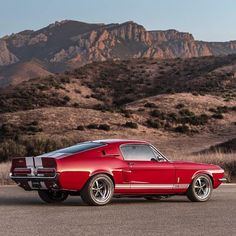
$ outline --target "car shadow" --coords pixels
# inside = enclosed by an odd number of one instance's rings
[[[69,197],[65,202],[61,203],[51,204],[45,203],[38,198],[36,197],[2,197],[0,195],[0,206],[42,206],[40,207],[47,206],[45,207],[52,206],[57,206],[68,207],[72,206],[89,207],[82,201],[80,197]],[[182,204],[191,203],[187,198],[183,197],[179,198],[173,198],[175,197],[161,200],[147,200],[143,198],[113,198],[110,204],[108,205],[112,205],[114,206],[118,205],[137,204],[170,204],[174,203],[174,204],[178,203]]]

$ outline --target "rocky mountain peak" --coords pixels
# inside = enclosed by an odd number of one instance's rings
[[[210,42],[196,41],[191,33],[184,32],[180,32],[174,29],[166,30],[156,30],[148,31],[143,26],[132,21],[128,21],[120,24],[116,23],[108,24],[92,24],[70,20],[63,20],[65,21],[56,22],[36,31],[26,30],[0,39],[0,66],[2,67],[11,65],[17,63],[23,63],[28,62],[35,58],[40,61],[51,72],[58,72],[68,68],[81,66],[94,61],[117,60],[121,60],[135,58],[174,58],[178,57],[185,58],[215,55],[226,55],[236,53],[236,41],[222,42]]]

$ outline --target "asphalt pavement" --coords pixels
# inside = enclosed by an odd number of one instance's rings
[[[26,192],[22,189],[16,186],[0,186],[0,236],[17,235],[31,236],[44,235],[73,235],[97,235],[101,236],[106,235],[146,235],[236,235],[236,185],[223,185],[218,189],[213,191],[213,195],[211,200],[205,203],[193,203],[183,196],[173,197],[159,201],[149,201],[142,198],[130,198],[113,199],[112,203],[103,207],[96,207],[86,206],[79,197],[70,197],[63,203],[59,205],[50,205],[41,201],[37,195],[37,192]]]

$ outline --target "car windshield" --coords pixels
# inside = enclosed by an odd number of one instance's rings
[[[104,146],[105,145],[104,143],[94,142],[82,142],[84,143],[80,143],[67,148],[61,149],[51,152],[43,154],[42,156],[51,156],[57,154],[72,154],[84,151],[95,148]]]

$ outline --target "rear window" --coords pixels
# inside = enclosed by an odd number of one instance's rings
[[[105,145],[104,143],[94,142],[83,142],[85,143],[80,143],[67,148],[57,150],[49,153],[43,154],[44,156],[46,155],[50,155],[50,156],[54,154],[64,153],[65,154],[71,154],[80,152],[95,148],[101,147]]]

